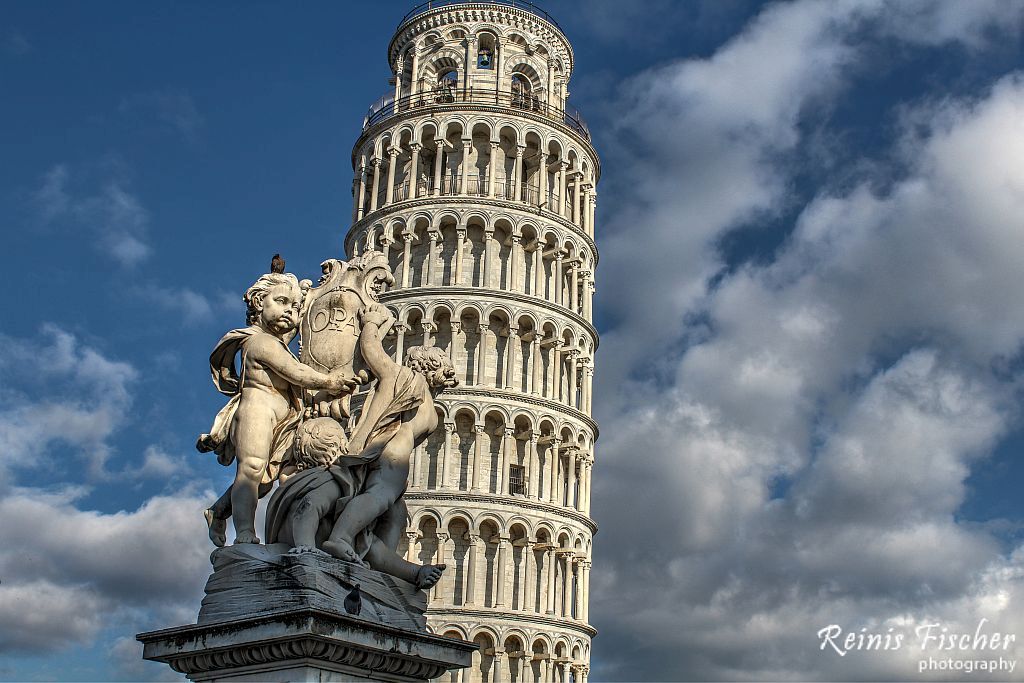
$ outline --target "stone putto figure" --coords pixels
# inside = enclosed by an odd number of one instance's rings
[[[248,326],[228,332],[217,344],[210,359],[213,381],[220,392],[231,397],[226,406],[218,413],[210,432],[199,437],[196,448],[202,452],[214,451],[222,465],[237,462],[235,479],[230,487],[206,513],[211,539],[218,547],[225,544],[226,519],[230,516],[234,524],[237,543],[260,543],[254,529],[257,500],[268,492],[279,475],[302,410],[301,389],[322,389],[337,395],[350,391],[356,382],[341,370],[323,373],[299,362],[288,348],[288,342],[295,336],[303,294],[296,277],[288,273],[269,273],[260,277],[245,293]],[[235,369],[235,355],[240,355],[240,372]]]
[[[318,287],[302,287],[294,275],[276,271],[263,276],[245,293],[249,326],[228,332],[215,347],[209,362],[216,387],[231,398],[217,416],[209,433],[199,436],[197,449],[216,453],[221,465],[237,464],[236,477],[226,492],[205,512],[212,542],[219,547],[226,543],[226,519],[233,518],[237,544],[260,544],[254,526],[257,502],[279,484],[268,502],[265,535],[268,555],[234,552],[221,556],[222,572],[233,562],[255,562],[257,557],[292,557],[286,564],[304,557],[342,564],[363,572],[376,571],[404,580],[410,590],[430,588],[440,579],[445,566],[409,562],[396,552],[409,515],[403,499],[413,453],[439,425],[434,400],[443,389],[458,385],[450,358],[442,349],[430,346],[409,348],[404,366],[391,358],[382,343],[395,321],[391,311],[376,298],[394,280],[383,254],[372,252],[347,262],[328,260]],[[287,346],[299,331],[302,350],[298,359]],[[356,388],[373,381],[373,387],[355,397]],[[208,589],[209,610],[219,604]],[[276,270],[283,271],[283,260],[275,256]]]

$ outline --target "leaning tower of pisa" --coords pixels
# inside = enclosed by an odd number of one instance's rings
[[[554,18],[527,2],[429,2],[404,16],[387,47],[394,88],[370,109],[354,149],[353,217],[345,245],[350,257],[374,249],[388,255],[397,282],[381,299],[399,316],[389,342],[397,360],[413,345],[434,345],[449,351],[461,385],[443,393],[437,407],[442,425],[414,455],[407,496],[411,520],[401,551],[414,561],[444,563],[449,567],[433,592],[428,623],[435,633],[471,640],[482,645],[472,669],[453,675],[458,681],[587,681],[593,628],[588,624],[588,594],[594,524],[588,514],[597,425],[591,417],[591,392],[597,336],[590,314],[597,254],[593,236],[599,162],[585,123],[566,103],[573,64],[573,49]]]

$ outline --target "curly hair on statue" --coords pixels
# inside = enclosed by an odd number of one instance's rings
[[[246,292],[243,298],[247,306],[247,324],[252,325],[258,321],[264,298],[269,290],[276,285],[287,284],[300,289],[299,281],[293,273],[267,273],[260,277]]]
[[[409,348],[406,363],[407,366],[418,373],[428,373],[445,368],[449,368],[453,367],[452,361],[446,352],[442,349],[438,347],[434,347],[414,346]]]
[[[297,470],[301,471],[308,468],[320,466],[329,466],[340,456],[347,453],[348,439],[341,425],[334,418],[322,417],[304,421],[298,429],[293,446],[293,458]]]

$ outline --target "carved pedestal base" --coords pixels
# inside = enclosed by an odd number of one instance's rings
[[[313,682],[374,681],[410,682],[432,680],[449,670],[468,667],[477,645],[359,619],[347,615],[310,608],[298,608],[225,622],[185,626],[140,634],[136,638],[144,643],[144,659],[164,662],[193,681],[215,683],[234,681],[306,681]]]

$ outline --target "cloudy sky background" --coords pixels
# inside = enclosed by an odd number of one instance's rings
[[[815,632],[828,624],[882,631],[936,621],[971,633],[982,616],[997,630],[1024,636],[1024,424],[1021,419],[1024,327],[1024,4],[1013,0],[930,2],[617,2],[547,3],[577,47],[572,99],[588,119],[603,161],[599,206],[597,416],[603,428],[596,455],[593,513],[599,524],[592,584],[593,680],[907,679],[916,677],[917,651],[836,654],[819,650]],[[206,376],[206,357],[221,332],[242,323],[241,293],[278,250],[301,277],[338,252],[350,212],[350,150],[367,105],[387,89],[386,44],[407,3],[342,4],[33,4],[5,3],[0,15],[0,214],[8,274],[0,355],[0,679],[172,679],[169,669],[140,662],[134,632],[193,621],[209,564],[201,512],[231,475],[191,446],[222,403]],[[1015,680],[1024,679],[1021,644]]]

